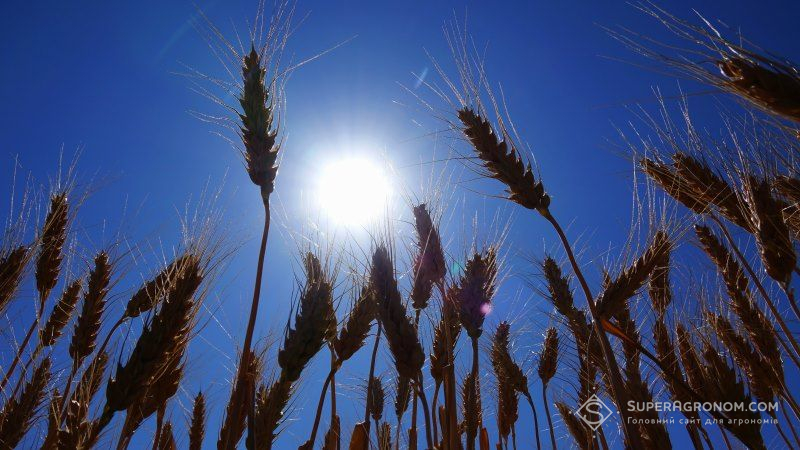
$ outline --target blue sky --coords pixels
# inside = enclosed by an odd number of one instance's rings
[[[655,112],[654,87],[669,97],[680,92],[676,79],[617,60],[644,62],[604,33],[600,26],[620,26],[664,36],[660,26],[624,2],[443,2],[300,1],[296,17],[308,16],[289,43],[287,55],[299,61],[353,37],[347,44],[294,72],[286,87],[285,131],[287,139],[275,196],[281,212],[269,244],[259,336],[279,335],[288,313],[294,285],[288,261],[295,261],[298,245],[294,231],[310,228],[317,214],[307,201],[320,163],[357,151],[388,158],[403,180],[405,190],[424,198],[422,189],[443,165],[418,164],[446,154],[449,140],[430,138],[431,131],[441,128],[400,85],[414,86],[413,73],[433,72],[426,50],[440,60],[450,61],[441,28],[448,20],[467,18],[469,31],[480,46],[486,45],[488,76],[501,85],[519,132],[531,146],[553,200],[553,211],[586,246],[586,262],[594,269],[600,264],[591,258],[625,242],[630,215],[631,183],[630,162],[621,156],[615,126],[625,127],[638,103]],[[17,2],[5,5],[0,23],[0,198],[10,198],[14,158],[18,158],[20,174],[29,174],[45,185],[56,170],[60,150],[69,158],[80,147],[79,179],[99,187],[81,209],[77,231],[83,242],[78,250],[85,255],[112,243],[120,231],[132,242],[168,248],[176,241],[179,215],[188,201],[196,201],[205,188],[222,186],[223,229],[232,245],[239,245],[211,298],[215,319],[206,321],[198,343],[192,347],[189,373],[172,411],[173,420],[182,426],[184,408],[198,388],[207,392],[212,410],[207,444],[212,446],[228,391],[226,382],[236,341],[241,342],[251,290],[261,213],[257,190],[249,183],[238,154],[214,132],[219,130],[189,112],[222,113],[217,107],[191,89],[191,80],[177,74],[189,65],[206,74],[221,75],[221,67],[191,23],[198,17],[192,2]],[[530,349],[538,348],[547,310],[543,300],[525,290],[521,276],[536,271],[525,261],[555,247],[554,236],[542,221],[517,211],[509,231],[508,279],[501,290],[490,323],[523,313],[519,358],[530,360]],[[769,51],[798,60],[800,3],[768,1],[673,1],[666,7],[675,14],[689,18],[693,9],[736,28]],[[498,210],[507,217],[508,205],[490,197],[501,190],[493,182],[465,182],[443,186],[446,194],[444,235],[457,247],[467,240],[462,222],[476,215],[485,230]],[[276,448],[294,448],[289,444],[305,439],[328,355],[321,355],[306,375],[293,414]],[[256,11],[256,1],[200,1],[196,3],[224,32],[244,28]],[[356,358],[339,377],[341,395],[360,399],[365,358]],[[712,124],[719,96],[698,95],[689,102],[697,121]],[[340,407],[348,430],[360,403],[343,401]],[[705,87],[683,80],[680,87],[687,93],[705,93]],[[395,219],[393,226],[402,237],[411,231],[404,221]],[[532,437],[520,426],[520,448],[527,448]],[[127,261],[132,274],[148,267]],[[531,420],[526,408],[521,407],[521,423]],[[464,168],[451,162],[448,167],[460,174]]]

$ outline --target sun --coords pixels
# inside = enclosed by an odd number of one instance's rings
[[[325,215],[338,224],[349,226],[361,226],[369,224],[379,218],[385,213],[391,192],[389,180],[385,171],[378,165],[367,159],[352,157],[331,162],[322,169],[317,188],[317,197],[321,208]]]

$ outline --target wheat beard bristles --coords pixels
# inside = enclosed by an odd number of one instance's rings
[[[515,147],[511,145],[510,149],[505,139],[500,139],[493,129],[490,123],[478,113],[469,107],[465,107],[456,112],[463,126],[462,131],[474,148],[489,176],[498,180],[506,185],[510,200],[526,208],[542,212],[546,211],[550,203],[550,198],[545,192],[543,184],[536,180],[530,165],[525,163],[521,160]]]
[[[424,363],[425,356],[412,320],[407,316],[405,307],[402,302],[394,274],[394,268],[390,254],[384,246],[379,246],[373,256],[370,277],[370,284],[376,295],[379,317],[384,330],[389,347],[394,359],[396,368],[401,375],[410,379],[416,379]]]
[[[6,254],[0,258],[0,315],[4,312],[7,306],[15,295],[22,279],[28,255],[28,248],[24,246],[19,246]]]
[[[261,194],[265,204],[274,189],[274,183],[278,168],[276,163],[280,146],[276,142],[277,130],[273,130],[273,100],[270,96],[269,88],[265,82],[266,69],[262,65],[261,57],[252,46],[249,54],[244,57],[242,67],[243,86],[239,101],[243,111],[240,117],[242,124],[240,130],[241,138],[245,149],[244,154],[247,170],[252,182],[261,188]]]
[[[46,218],[41,237],[41,249],[36,266],[36,286],[43,302],[57,283],[63,257],[62,252],[64,243],[66,239],[69,207],[66,192],[51,195],[50,208]]]
[[[64,328],[68,323],[77,304],[82,288],[82,280],[78,279],[69,284],[65,289],[61,297],[54,307],[50,316],[44,326],[40,331],[39,336],[41,347],[48,347],[54,344],[61,335]]]
[[[495,247],[489,247],[485,252],[475,253],[466,263],[464,272],[460,279],[455,292],[455,299],[459,309],[459,317],[463,326],[469,336],[474,339],[478,338],[482,333],[483,321],[491,310],[491,303],[496,290],[498,268],[496,251]]]
[[[203,439],[205,432],[205,420],[206,416],[205,403],[205,399],[202,392],[199,391],[193,402],[192,416],[189,431],[189,450],[201,450]]]
[[[425,203],[413,207],[417,237],[418,252],[413,266],[414,278],[411,294],[412,305],[415,309],[420,310],[426,307],[431,296],[434,285],[442,280],[446,274],[446,263],[438,231],[435,226]]]
[[[83,301],[81,312],[76,321],[71,342],[69,348],[69,353],[76,367],[93,351],[100,328],[110,281],[112,267],[107,252],[101,251],[95,258],[94,267],[89,276],[88,285]]]
[[[657,266],[671,250],[672,243],[665,231],[658,231],[647,249],[631,266],[627,268],[615,279],[610,282],[597,300],[597,311],[601,318],[612,318],[622,307],[642,286]]]
[[[770,277],[784,285],[788,285],[797,261],[789,230],[784,222],[782,213],[784,206],[781,201],[773,197],[768,181],[749,177],[748,186],[750,194],[747,198],[756,228],[755,236],[759,247],[766,271]]]
[[[25,385],[19,397],[8,400],[0,413],[0,447],[11,450],[17,446],[26,432],[30,429],[37,410],[45,396],[47,385],[50,379],[50,373],[51,363],[50,358],[44,358],[35,371],[32,377]]]

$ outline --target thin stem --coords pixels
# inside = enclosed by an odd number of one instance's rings
[[[777,421],[777,415],[772,412],[768,414],[772,417],[771,418],[775,421],[775,427],[779,434],[783,440],[787,445],[787,448],[792,448],[793,446],[786,435],[784,433],[781,426],[780,425]]]
[[[438,397],[439,391],[441,384],[438,380],[435,383],[433,395],[432,400],[431,409],[432,417],[431,417],[433,433],[433,439],[435,444],[439,445],[437,420],[438,412]]]
[[[163,422],[165,410],[165,405],[163,404],[158,408],[157,413],[156,424],[155,437],[153,443],[152,450],[158,450],[160,438],[160,436],[163,430]]]
[[[253,425],[253,413],[255,409],[255,390],[250,381],[250,377],[247,376],[247,369],[250,365],[251,353],[251,348],[254,331],[260,299],[260,294],[262,286],[263,273],[263,269],[270,224],[270,207],[268,197],[263,197],[263,203],[265,211],[264,221],[264,225],[259,252],[255,282],[252,302],[238,371],[236,384],[243,387],[246,394],[245,398],[250,402],[249,408],[248,421],[249,426]],[[257,448],[257,442],[252,443]]]
[[[722,425],[718,423],[718,427],[728,450],[733,450],[733,449],[730,442],[728,438],[725,430],[722,426]]]
[[[426,429],[426,436],[427,448],[430,450],[434,449],[434,447],[431,432],[431,421],[430,414],[427,401],[424,390],[423,380],[423,376],[421,371],[420,371],[415,382],[417,390],[417,396],[419,396],[420,401],[422,404],[423,413],[425,421]]]
[[[370,424],[369,415],[371,404],[371,384],[373,379],[378,348],[381,335],[382,328],[380,320],[378,320],[377,325],[378,325],[375,339],[371,356],[370,368],[369,373],[365,406],[364,423],[366,428],[367,436],[369,436]]]
[[[549,432],[550,437],[551,441],[552,449],[555,450],[557,449],[552,420],[551,415],[549,408],[549,404],[546,393],[547,389],[547,384],[543,384],[542,393],[545,410],[548,422]],[[538,428],[537,433],[538,435]]]
[[[478,390],[480,389],[478,383],[478,368],[479,364],[478,337],[471,337],[472,349],[472,362],[471,377],[475,391],[472,394],[478,402],[479,401]],[[475,448],[475,436],[469,436],[467,432],[467,449],[471,450]],[[480,433],[480,429],[482,428],[482,424],[477,424],[478,433]],[[482,410],[481,404],[477,404],[478,411]]]
[[[412,401],[411,429],[412,431],[408,436],[416,442],[409,442],[409,447],[413,448],[417,448],[417,427],[418,405],[418,396],[414,394]],[[414,327],[418,334],[418,328],[420,313],[419,308],[415,312],[415,318]]]
[[[539,435],[539,430],[538,417],[536,409],[529,391],[526,390],[523,394],[526,398],[531,409],[534,421],[534,433],[536,438],[537,448],[539,450],[541,450],[541,443]],[[549,411],[548,413],[548,421],[549,419]],[[551,428],[552,431],[552,425]]]
[[[336,388],[336,380],[335,376],[338,369],[338,365],[334,350],[332,346],[330,346],[331,360],[331,371],[333,372],[330,384],[331,418],[331,424],[333,424],[336,419],[337,415]],[[337,445],[337,449],[341,447],[341,426],[336,435]]]
[[[327,391],[330,383],[334,376],[335,372],[335,368],[332,367],[327,376],[322,388],[316,411],[315,418],[313,425],[311,434],[308,442],[310,443],[312,449],[316,438],[323,408]]]
[[[559,237],[585,295],[588,307],[592,316],[592,320],[595,331],[598,336],[606,363],[611,386],[611,394],[618,408],[626,441],[632,449],[644,449],[640,437],[629,421],[629,413],[625,408],[627,397],[623,385],[620,371],[613,351],[606,334],[600,324],[600,318],[596,310],[593,296],[578,264],[568,240],[560,225],[548,210],[539,211],[552,225]]]

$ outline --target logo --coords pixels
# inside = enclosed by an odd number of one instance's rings
[[[607,419],[613,415],[613,411],[594,394],[575,411],[575,415],[577,416],[593,430],[597,430]]]

